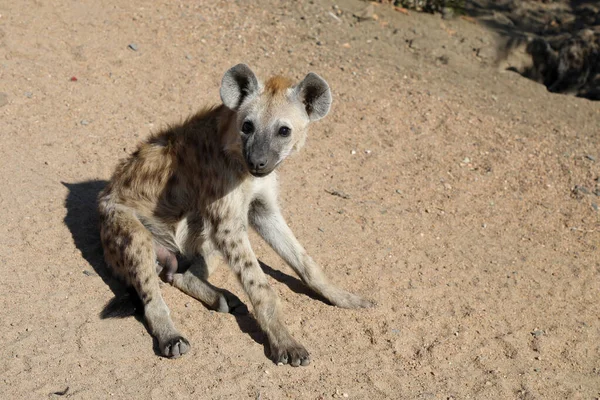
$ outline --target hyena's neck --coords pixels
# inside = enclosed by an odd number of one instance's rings
[[[221,106],[217,114],[218,137],[220,141],[219,146],[222,151],[223,156],[227,158],[227,163],[239,177],[245,179],[251,177],[248,171],[242,152],[242,141],[237,126],[237,113],[223,106]]]

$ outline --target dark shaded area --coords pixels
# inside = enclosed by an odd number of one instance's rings
[[[510,66],[506,69],[519,73],[527,78],[545,85],[549,92],[575,95],[593,100],[600,100],[600,5],[598,1],[586,0],[396,0],[393,4],[419,11],[442,14],[445,19],[458,15],[465,15],[476,20],[491,30],[499,34],[504,40],[498,49],[499,59],[507,58],[510,53],[522,47],[531,58],[531,65],[518,67]]]
[[[250,336],[251,339],[258,344],[263,346],[263,351],[266,358],[271,358],[269,341],[265,333],[262,331],[253,315],[249,314],[241,315],[243,314],[233,314],[239,327],[242,332]]]
[[[99,222],[97,210],[97,199],[98,195],[108,182],[101,180],[94,180],[77,183],[71,183],[61,182],[69,191],[65,201],[65,207],[68,211],[63,221],[69,229],[76,247],[80,250],[83,257],[116,295],[125,295],[129,293],[125,288],[117,279],[113,278],[109,270],[104,261],[102,248],[100,240],[100,235]]]
[[[303,283],[300,279],[293,277],[278,270],[272,268],[259,260],[259,263],[265,274],[282,283],[289,287],[289,289],[298,294],[305,295],[315,300],[331,305],[331,304],[327,299],[315,292]]]
[[[534,0],[467,0],[464,4],[463,12],[468,15],[477,18],[489,28],[503,35],[513,37],[527,37],[531,35],[548,38],[562,34],[572,34],[582,29],[600,26],[600,18],[597,1],[571,0],[538,1]]]
[[[548,0],[544,1],[526,0],[467,0],[462,12],[476,18],[488,28],[498,33],[506,39],[499,53],[506,54],[524,44],[526,53],[531,56],[531,65],[520,69],[508,68],[527,78],[545,85],[550,92],[568,94],[600,101],[600,5],[597,1],[581,0]]]

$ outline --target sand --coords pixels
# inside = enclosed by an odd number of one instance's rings
[[[547,92],[545,87],[494,65],[498,34],[475,20],[399,12],[388,6],[372,6],[378,18],[359,22],[354,17],[366,4],[355,0],[324,1],[80,1],[4,1],[0,5],[0,254],[2,291],[0,295],[0,396],[5,399],[164,399],[595,399],[600,397],[600,218],[600,103]],[[281,300],[290,331],[312,353],[309,367],[276,366],[267,356],[268,344],[252,318],[216,313],[168,285],[162,289],[175,323],[192,344],[191,352],[175,361],[158,356],[153,340],[140,318],[101,319],[99,313],[119,288],[103,265],[94,200],[119,160],[131,153],[140,140],[208,104],[218,103],[219,80],[226,69],[240,62],[248,63],[260,77],[283,73],[298,81],[311,70],[326,78],[335,96],[331,114],[313,126],[306,147],[280,168],[283,213],[299,239],[337,285],[376,301],[375,309],[343,310],[314,299],[280,258],[254,234],[252,244]],[[224,264],[210,281],[248,301],[232,273]]]

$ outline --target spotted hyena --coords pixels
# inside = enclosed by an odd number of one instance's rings
[[[228,70],[223,77],[220,92],[222,104],[199,112],[180,125],[172,127],[150,137],[127,159],[120,163],[110,181],[99,197],[102,242],[107,263],[115,274],[134,288],[144,305],[144,314],[150,331],[157,339],[161,353],[168,357],[177,357],[189,351],[190,344],[175,328],[159,287],[160,278],[218,311],[229,312],[240,306],[240,301],[206,281],[222,256],[239,279],[252,304],[257,321],[268,337],[272,357],[275,362],[296,366],[309,364],[309,353],[293,338],[284,324],[278,298],[268,282],[251,247],[248,235],[249,226],[255,229],[294,270],[308,286],[334,305],[347,308],[368,307],[371,303],[330,283],[321,269],[304,250],[282,217],[277,200],[277,180],[275,170],[284,159],[304,145],[309,123],[324,117],[329,111],[332,99],[328,84],[318,74],[310,73],[296,85],[286,78],[277,76],[261,83],[247,65],[239,64]],[[178,258],[192,260],[192,266],[182,274],[178,272]]]

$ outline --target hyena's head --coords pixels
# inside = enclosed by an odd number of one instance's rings
[[[263,83],[259,81],[249,67],[244,64],[238,64],[226,72],[222,80],[220,93],[223,104],[228,108],[236,112],[235,128],[238,134],[235,140],[235,150],[241,154],[250,173],[255,176],[266,176],[276,168],[284,159],[303,145],[306,138],[307,128],[310,122],[323,118],[329,111],[332,99],[328,83],[315,73],[309,73],[302,81],[295,85],[288,79],[278,76],[272,78]]]

